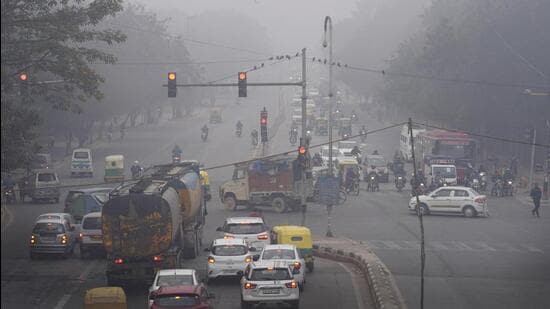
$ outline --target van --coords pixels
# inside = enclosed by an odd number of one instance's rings
[[[94,253],[104,253],[104,250],[102,237],[102,233],[101,212],[93,212],[85,215],[82,219],[82,223],[80,229],[79,237],[80,249],[80,257],[84,258]]]
[[[78,148],[73,150],[72,158],[71,163],[71,176],[73,177],[86,175],[93,178],[93,164],[92,159],[91,150],[86,148]]]
[[[47,169],[41,170],[34,171],[25,179],[21,194],[22,202],[25,196],[29,196],[34,202],[44,200],[52,200],[58,203],[60,196],[60,182],[57,173],[52,170]]]

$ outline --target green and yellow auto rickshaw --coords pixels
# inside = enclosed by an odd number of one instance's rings
[[[104,182],[113,182],[124,181],[125,176],[124,175],[125,171],[124,170],[124,155],[111,155],[105,157],[105,169]]]
[[[300,226],[282,225],[272,227],[271,236],[271,244],[290,244],[295,245],[300,255],[305,260],[306,266],[306,270],[311,273],[314,269],[314,258],[312,254],[312,242],[311,231],[306,227]]]

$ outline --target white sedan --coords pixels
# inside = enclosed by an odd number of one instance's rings
[[[444,186],[446,187],[441,187],[425,195],[420,195],[419,198],[420,203],[417,205],[416,197],[411,198],[408,206],[409,210],[416,212],[417,210],[424,214],[435,213],[460,213],[467,217],[471,217],[479,215],[490,216],[487,207],[487,200],[486,196],[480,194],[471,188],[459,186]]]

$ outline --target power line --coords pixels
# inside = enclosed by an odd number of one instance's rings
[[[550,148],[550,144],[531,143],[529,142],[518,140],[488,135],[472,132],[467,130],[455,129],[448,128],[437,126],[426,124],[425,123],[413,122],[415,124],[429,128],[436,129],[444,130],[453,132],[457,132],[466,133],[473,136],[486,138],[500,141],[518,144],[526,145],[530,146],[534,145],[539,147]]]
[[[246,63],[263,61],[267,59],[244,59],[242,60],[215,60],[209,61],[187,62],[117,62],[112,64],[100,63],[93,63],[91,64],[98,65],[145,65],[194,65],[213,64],[236,63]]]

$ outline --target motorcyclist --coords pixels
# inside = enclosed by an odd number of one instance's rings
[[[142,170],[142,168],[139,163],[140,162],[136,160],[131,167],[131,169],[132,177],[135,178],[139,177]]]
[[[15,193],[15,188],[16,182],[11,176],[11,174],[7,174],[6,178],[2,180],[2,193],[7,192],[11,190],[12,195],[13,202],[17,201],[16,200]],[[12,202],[12,201],[8,201],[8,202]]]
[[[252,143],[253,145],[257,145],[258,141],[258,131],[255,129],[253,129],[250,134],[251,135]]]
[[[236,128],[238,131],[242,131],[243,125],[241,121],[239,119],[238,122],[236,124]]]
[[[209,130],[208,126],[205,124],[204,124],[201,130],[202,132],[203,133],[208,134]]]
[[[182,151],[180,147],[176,144],[173,149],[172,152],[173,156],[177,156],[181,157]]]
[[[312,162],[313,166],[322,166],[323,162],[321,155],[319,153],[315,153],[312,159]]]
[[[361,153],[361,151],[358,146],[354,146],[350,153],[354,156],[362,154]]]
[[[357,172],[356,174],[353,168],[348,168],[346,172],[345,181],[345,189],[348,191],[350,191],[353,185],[358,177],[358,176]]]

